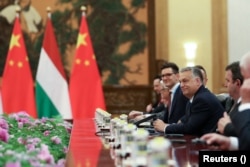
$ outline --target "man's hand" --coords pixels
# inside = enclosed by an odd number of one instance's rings
[[[146,112],[151,112],[152,110],[152,104],[148,104],[146,107]]]
[[[166,127],[169,125],[167,124],[165,124],[162,120],[158,119],[154,121],[153,124],[154,128],[158,131],[160,132],[164,132]]]
[[[218,128],[217,130],[222,134],[224,134],[224,130],[226,125],[229,123],[231,123],[231,120],[229,116],[226,112],[224,112],[224,116],[221,118],[219,120],[217,124]]]
[[[142,116],[143,114],[143,112],[139,111],[132,110],[129,114],[128,117],[129,119],[133,119],[137,117],[138,116]]]
[[[213,133],[209,133],[204,135],[201,137],[201,140],[205,140],[208,145],[216,145],[220,148],[218,149],[225,150],[229,150],[230,146],[230,141],[229,137],[224,136],[219,134]]]

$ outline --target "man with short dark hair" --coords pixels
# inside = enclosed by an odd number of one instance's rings
[[[232,118],[233,120],[236,113],[237,115],[238,108],[241,102],[240,95],[240,90],[241,86],[243,83],[243,77],[241,74],[239,62],[238,61],[230,64],[224,69],[226,70],[225,77],[225,86],[230,96],[233,99],[234,103],[231,108],[228,114],[225,112],[223,117],[218,121],[218,131],[222,134],[226,135],[227,136],[237,136],[236,130],[231,122]]]
[[[170,99],[167,108],[167,112],[166,112],[159,117],[159,119],[160,119],[166,123],[177,123],[182,116],[185,115],[185,110],[186,104],[188,101],[188,100],[183,94],[180,87],[179,80],[179,68],[175,63],[171,62],[166,62],[161,68],[161,75],[164,86],[165,86],[169,89],[170,95]]]

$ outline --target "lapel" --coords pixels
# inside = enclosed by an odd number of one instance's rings
[[[192,102],[191,104],[190,99],[187,103],[186,108],[186,114],[189,116],[191,112],[191,110],[192,104],[194,101],[196,97],[196,95],[207,90],[207,88],[205,88],[202,84],[199,89],[198,89],[194,95],[193,100],[192,98]]]
[[[188,100],[186,107],[186,114],[189,118],[191,111],[191,104],[193,104],[189,101]]]
[[[234,115],[238,112],[238,109],[241,103],[241,101],[239,102],[235,102],[235,103],[232,107],[229,113],[228,113],[231,119],[235,116]]]
[[[171,107],[169,116],[170,118],[173,112],[173,107],[174,109],[177,101],[177,99],[178,95],[179,97],[180,90],[180,86],[178,86],[172,97]]]

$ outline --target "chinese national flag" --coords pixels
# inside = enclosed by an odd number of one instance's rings
[[[0,92],[0,114],[3,114],[2,99],[1,90]]]
[[[73,68],[71,73],[70,82],[70,96],[72,108],[73,115],[73,119],[77,119],[94,118],[94,114],[97,107],[105,110],[105,105],[101,78],[99,73],[95,56],[93,50],[90,35],[88,30],[86,18],[84,13],[83,13],[80,26],[77,42],[75,57],[73,63]]]
[[[8,53],[3,74],[2,83],[2,96],[3,110],[6,114],[22,111],[27,112],[31,116],[35,118],[37,117],[35,105],[34,86],[28,58],[25,47],[23,36],[21,30],[20,23],[18,15],[15,20]]]

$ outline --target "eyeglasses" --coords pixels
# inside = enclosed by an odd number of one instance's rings
[[[163,74],[161,75],[162,79],[164,77],[169,77],[175,73],[165,73],[167,74]]]

